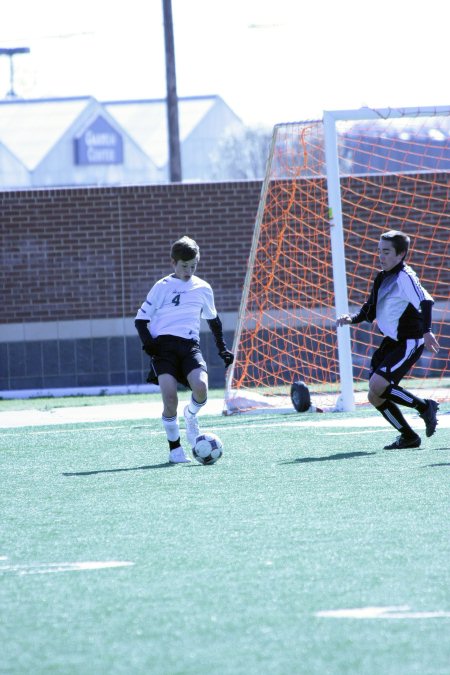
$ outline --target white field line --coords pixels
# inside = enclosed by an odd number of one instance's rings
[[[252,430],[256,428],[260,429],[291,428],[334,428],[338,427],[343,428],[352,428],[365,429],[381,427],[379,431],[393,430],[382,416],[378,417],[359,417],[343,419],[339,419],[339,413],[336,413],[336,419],[320,420],[320,415],[314,421],[299,421],[269,422],[265,421],[259,424],[253,421],[251,426]],[[424,430],[424,422],[416,415],[412,415],[404,414],[405,418],[412,427],[418,430]],[[438,430],[441,428],[450,428],[450,416],[439,417],[439,423]],[[219,429],[219,423],[214,426]],[[361,434],[361,431],[356,432]]]
[[[138,420],[161,417],[162,409],[162,402],[153,402],[126,404],[117,404],[69,407],[57,407],[46,410],[28,410],[0,412],[0,428],[17,428],[27,426],[33,426],[56,425],[74,423],[82,423],[125,420]],[[224,401],[211,399],[205,407],[207,412],[221,413]],[[180,401],[180,410],[184,405]]]
[[[109,431],[114,432],[119,429],[129,431],[145,428],[147,436],[152,436],[165,435],[165,432],[163,428],[159,430],[153,430],[146,427],[146,425],[133,426],[130,428],[122,426],[107,425],[109,426],[82,427],[81,430],[79,427],[71,428],[35,430],[34,427],[32,432],[33,436],[51,434],[89,433],[101,431]],[[16,435],[16,431],[3,431],[1,435],[3,437]]]
[[[129,561],[83,561],[81,562],[42,563],[0,565],[0,575],[4,573],[12,573],[21,576],[33,574],[43,574],[63,572],[74,571],[85,571],[130,566],[135,564]]]
[[[0,429],[10,429],[14,428],[114,421],[156,419],[161,418],[162,408],[162,403],[153,401],[144,403],[117,404],[53,408],[48,410],[28,410],[0,412]],[[326,428],[339,427],[343,428],[380,427],[387,428],[387,424],[382,416],[358,417],[348,417],[336,412],[332,419],[321,419],[321,414],[313,413],[298,414],[293,411],[288,419],[273,420],[269,422],[265,420],[258,423],[256,419],[252,417],[252,428],[269,429],[290,427],[295,428],[321,427]],[[204,414],[215,415],[222,417],[223,405],[223,399],[210,399],[202,410],[200,416]],[[403,409],[406,418],[412,426],[419,429],[423,428],[423,422],[416,413]],[[439,423],[439,428],[450,428],[450,415],[442,414],[438,415]],[[179,410],[183,409],[185,402],[180,400]],[[243,415],[242,419],[244,427],[247,416]],[[215,426],[221,426],[218,419]]]
[[[407,604],[402,606],[368,607],[328,610],[316,612],[315,616],[324,618],[369,619],[419,619],[442,618],[450,618],[450,611],[433,610],[421,611],[412,610]]]

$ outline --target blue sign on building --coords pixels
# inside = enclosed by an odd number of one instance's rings
[[[123,164],[123,141],[122,137],[109,123],[104,117],[98,116],[92,124],[85,130],[81,136],[75,138],[75,164],[80,165],[111,164]]]

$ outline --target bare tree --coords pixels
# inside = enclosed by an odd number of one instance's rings
[[[230,133],[223,137],[212,160],[214,177],[220,179],[262,179],[265,173],[272,135],[272,130],[261,128],[246,127],[243,131]]]

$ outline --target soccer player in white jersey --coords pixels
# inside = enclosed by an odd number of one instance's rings
[[[215,339],[219,354],[227,368],[235,360],[224,341],[222,324],[216,310],[213,291],[210,285],[195,274],[200,257],[199,247],[193,239],[184,236],[171,246],[172,274],[161,279],[154,284],[136,315],[135,325],[145,351],[151,358],[151,368],[148,381],[159,383],[163,402],[162,421],[169,445],[169,463],[183,463],[191,461],[181,445],[177,411],[178,407],[177,382],[191,388],[190,402],[184,409],[184,415],[187,439],[192,449],[199,432],[197,414],[207,401],[208,387],[207,367],[200,348],[199,340],[201,316],[206,319]]]
[[[391,230],[381,235],[378,250],[382,270],[376,277],[369,297],[360,310],[352,316],[345,314],[337,318],[336,325],[357,324],[363,321],[372,322],[376,319],[378,327],[384,338],[371,359],[368,400],[400,434],[392,444],[386,445],[385,449],[415,448],[420,446],[421,438],[407,422],[397,404],[416,409],[425,423],[426,434],[429,438],[436,430],[438,403],[431,399],[422,399],[401,387],[399,383],[421,356],[424,347],[435,354],[439,351],[439,345],[432,331],[432,308],[434,301],[421,284],[413,270],[404,262],[410,243],[410,236],[395,230]]]

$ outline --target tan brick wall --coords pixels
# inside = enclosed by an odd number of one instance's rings
[[[260,181],[106,188],[60,189],[0,193],[1,206],[0,217],[1,250],[0,283],[2,298],[0,305],[0,324],[24,322],[94,319],[133,316],[154,281],[171,272],[169,257],[170,244],[181,235],[188,234],[197,240],[201,248],[201,261],[197,272],[213,285],[218,312],[236,312],[239,307],[261,189]],[[427,242],[427,227],[417,221],[415,204],[407,230],[416,240],[416,248],[427,253],[428,274],[442,266],[442,253],[448,242]],[[361,208],[365,218],[364,200],[357,182],[346,178],[343,184],[345,226],[356,231],[360,228],[358,214]],[[420,195],[424,206],[432,199],[433,208],[428,216],[436,221],[448,220],[449,198],[448,175],[436,176],[431,194]],[[372,177],[372,197],[379,194],[380,208],[371,214],[375,233],[395,206],[384,201],[378,177]],[[391,176],[388,180],[394,184],[397,199],[405,205],[410,197],[402,189],[402,176]],[[440,284],[450,282],[449,271],[440,269]],[[325,203],[319,217],[326,217]]]
[[[153,282],[171,271],[169,256],[171,243],[182,234],[190,234],[201,246],[199,273],[214,286],[218,311],[223,318],[226,338],[231,347],[237,313],[240,303],[261,189],[260,181],[226,183],[21,191],[0,193],[0,391],[120,386],[145,383],[149,363],[134,329],[133,317]],[[351,255],[355,252],[365,265],[363,278],[368,283],[379,231],[389,215],[399,208],[410,220],[406,229],[414,237],[413,266],[437,300],[448,299],[449,270],[443,266],[449,243],[448,236],[436,242],[430,234],[437,224],[445,234],[449,211],[449,183],[447,174],[441,174],[419,199],[428,207],[427,223],[417,219],[417,202],[413,206],[400,176],[390,176],[383,189],[376,177],[371,178],[370,196],[378,199],[378,208],[370,211],[369,225],[362,227],[360,215],[368,216],[363,190],[358,180],[344,179],[343,186],[345,238]],[[206,330],[202,337],[202,346],[209,369],[211,386],[222,387],[224,374],[210,331]],[[324,196],[311,217],[324,233],[328,232],[325,186],[310,186]],[[349,288],[351,300],[363,302],[365,289],[360,281],[355,295]],[[347,268],[350,276],[354,262],[348,257]],[[290,194],[283,186],[273,185],[282,193]],[[307,212],[300,204],[295,209]],[[389,194],[389,181],[394,187]]]
[[[219,312],[236,311],[239,305],[262,183],[255,182],[192,184],[94,189],[79,189],[9,192],[1,194],[1,253],[0,282],[3,297],[0,306],[0,323],[31,321],[48,321],[127,316],[134,315],[154,281],[170,272],[170,245],[177,237],[187,234],[197,240],[201,248],[201,262],[197,272],[214,286]]]

